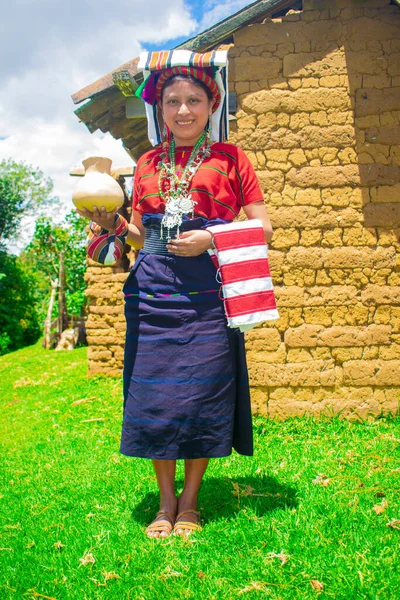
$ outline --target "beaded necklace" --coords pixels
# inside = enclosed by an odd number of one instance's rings
[[[167,241],[170,241],[172,236],[171,231],[173,228],[177,228],[177,237],[179,240],[179,229],[182,222],[182,216],[190,213],[193,219],[195,205],[197,204],[189,193],[191,182],[200,165],[206,157],[210,156],[209,140],[206,130],[196,143],[184,168],[180,178],[176,171],[175,150],[176,148],[173,136],[170,143],[163,143],[163,151],[160,156],[160,161],[157,166],[159,173],[159,178],[158,183],[160,196],[165,202],[165,213],[161,222],[161,238],[163,238],[163,228],[167,228]]]

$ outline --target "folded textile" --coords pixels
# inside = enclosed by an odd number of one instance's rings
[[[118,213],[115,217],[115,231],[111,233],[107,230],[92,222],[90,225],[89,243],[88,241],[87,252],[89,258],[98,263],[106,265],[114,265],[122,256],[128,232],[128,221]]]
[[[265,242],[262,224],[258,218],[251,220],[209,227],[207,229],[213,236],[215,249],[208,251],[220,274],[222,286],[222,292],[227,320],[230,327],[236,327],[243,331],[250,329],[264,321],[279,319],[268,260],[268,250]]]

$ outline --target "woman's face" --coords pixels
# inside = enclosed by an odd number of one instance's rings
[[[176,146],[193,146],[202,134],[209,118],[212,113],[212,108],[215,101],[209,99],[206,92],[200,87],[189,81],[176,81],[164,89],[161,108],[164,121],[174,135]]]

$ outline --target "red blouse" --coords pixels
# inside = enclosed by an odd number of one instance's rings
[[[203,161],[191,182],[190,193],[196,203],[194,215],[209,219],[220,218],[226,220],[233,220],[238,214],[242,206],[256,202],[263,201],[263,195],[254,170],[249,160],[242,149],[234,145],[225,143],[214,143],[211,147],[211,155]],[[132,200],[132,208],[141,214],[148,213],[165,213],[165,202],[159,197],[158,181],[159,173],[156,169],[163,149],[159,146],[142,155],[139,160],[136,168]],[[183,169],[189,158],[192,148],[188,147],[177,147],[176,152],[176,165],[178,169]]]

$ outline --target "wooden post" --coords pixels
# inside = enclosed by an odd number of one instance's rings
[[[44,347],[49,350],[50,346],[50,335],[52,319],[52,312],[54,304],[56,293],[58,286],[58,281],[57,279],[51,282],[51,293],[47,315],[45,320],[44,333],[45,333],[44,340]]]
[[[68,321],[66,309],[65,296],[65,279],[64,256],[65,252],[64,250],[60,252],[59,263],[59,283],[58,306],[58,333],[60,338],[63,331],[67,326],[67,321]]]

